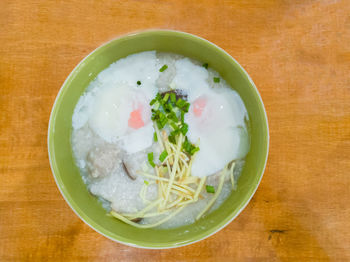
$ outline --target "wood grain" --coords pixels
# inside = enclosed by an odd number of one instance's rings
[[[350,78],[350,2],[331,0],[310,1],[306,0],[194,1],[179,0],[73,1],[1,0],[0,6],[0,261],[75,261],[79,260],[100,261],[350,261]],[[78,62],[99,45],[124,33],[149,28],[163,28],[181,30],[201,36],[219,45],[237,59],[253,78],[263,98],[269,118],[271,140],[268,166],[261,184],[252,201],[240,216],[223,230],[208,239],[186,247],[168,250],[142,250],[115,243],[94,232],[75,215],[64,201],[55,185],[48,163],[46,139],[49,114],[57,92],[65,79]]]

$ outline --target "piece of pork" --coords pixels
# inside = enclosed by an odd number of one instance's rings
[[[91,150],[90,151],[87,156],[87,167],[90,175],[94,178],[100,178],[108,176],[121,162],[120,158],[119,157],[119,152],[116,148],[110,147],[96,147]]]

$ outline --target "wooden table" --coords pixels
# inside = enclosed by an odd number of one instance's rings
[[[78,1],[1,0],[0,6],[0,261],[66,261],[70,260],[123,261],[339,261],[350,260],[350,24],[350,1],[322,0],[318,1],[296,0],[198,1],[171,0]],[[240,216],[223,230],[208,239],[186,247],[168,250],[142,250],[115,243],[98,234],[86,225],[72,212],[59,193],[49,167],[46,138],[50,111],[57,93],[65,79],[78,62],[99,45],[119,35],[148,28],[161,28],[181,30],[201,36],[222,47],[238,60],[254,80],[263,98],[269,118],[271,140],[268,164],[262,183],[252,201]]]

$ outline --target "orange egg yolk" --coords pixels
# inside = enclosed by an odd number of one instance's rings
[[[200,97],[194,101],[193,106],[193,112],[196,117],[200,117],[202,114],[204,110],[207,103],[207,99],[203,97]]]
[[[140,108],[131,112],[130,115],[128,122],[128,126],[135,129],[138,129],[144,126],[144,122],[142,118],[141,110]]]

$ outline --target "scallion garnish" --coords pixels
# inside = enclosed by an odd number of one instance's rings
[[[152,99],[150,103],[151,107],[156,101],[157,103],[157,101],[156,97],[155,99]]]
[[[167,151],[165,150],[160,154],[159,159],[162,163],[166,158],[168,155]]]
[[[178,126],[173,122],[170,123],[170,124],[173,129],[176,130],[178,129]]]
[[[185,140],[183,143],[182,147],[185,151],[186,152],[191,155],[192,155],[199,150],[199,147],[194,146],[194,145],[189,142],[187,137],[186,135]]]
[[[162,128],[167,124],[168,120],[164,113],[163,113],[158,110],[158,112],[157,110],[154,117],[152,117],[152,120],[156,120],[158,128],[160,129]]]
[[[163,101],[166,102],[168,101],[170,94],[168,93],[166,93],[163,98]]]
[[[181,122],[184,123],[184,116],[185,112],[183,111],[181,111]]]
[[[218,77],[214,77],[213,80],[215,83],[219,83],[220,82],[220,78]]]
[[[190,105],[191,104],[187,102],[183,108],[183,111],[187,113],[189,109]]]
[[[170,112],[167,116],[167,118],[175,122],[178,122],[178,119],[175,112]]]
[[[168,67],[166,64],[162,66],[159,70],[159,72],[161,72],[165,71]]]
[[[158,140],[157,134],[158,133],[154,132],[153,138],[156,143]]]
[[[180,129],[180,130],[183,135],[187,135],[186,134],[188,131],[188,125],[185,123],[183,123]]]
[[[177,107],[181,108],[185,106],[186,105],[186,101],[185,101],[180,98],[180,99],[177,100],[176,105]]]
[[[158,110],[160,106],[160,105],[159,101],[156,101],[153,106],[154,111],[155,110]]]
[[[172,144],[176,144],[176,140],[174,135],[170,135],[168,138],[169,142],[174,143]]]
[[[208,185],[206,185],[206,191],[209,193],[215,193],[215,189],[214,186]]]
[[[164,111],[168,112],[166,113],[171,113],[173,109],[173,107],[171,103],[168,103],[164,105]]]
[[[154,164],[153,159],[154,155],[153,157],[153,152],[149,152],[151,153],[148,153],[148,160],[149,164],[153,167],[155,167],[155,162]]]
[[[164,128],[167,124],[172,130],[168,137],[169,142],[176,144],[178,139],[177,140],[177,136],[181,133],[186,139],[182,142],[182,150],[189,155],[193,155],[200,149],[188,141],[188,139],[186,135],[189,129],[188,124],[185,123],[185,114],[189,111],[190,103],[185,100],[181,98],[177,98],[176,93],[172,92],[167,92],[162,94],[158,93],[155,98],[151,101],[150,105],[153,106],[151,110],[152,114],[151,118],[156,124],[159,129]],[[149,156],[149,161],[152,166],[154,165],[153,158],[153,154]],[[164,151],[160,157],[160,160],[166,158]],[[155,132],[154,137],[154,141],[158,140],[157,134]]]
[[[170,93],[170,98],[171,102],[175,104],[176,102],[176,94],[174,93]]]
[[[149,185],[149,182],[146,180],[144,180],[144,184]]]
[[[137,81],[137,85],[141,85],[141,81]]]
[[[160,100],[162,97],[160,93],[157,93],[156,97],[155,98],[156,100]]]
[[[199,147],[195,147],[191,149],[191,153],[189,154],[194,155],[195,152],[199,151]]]

